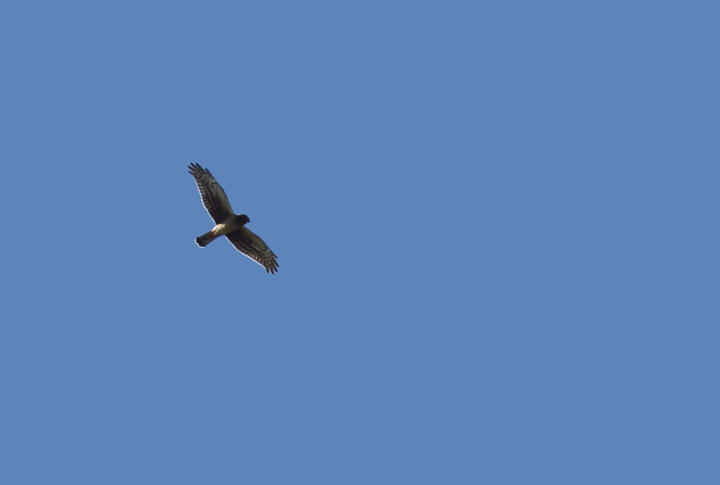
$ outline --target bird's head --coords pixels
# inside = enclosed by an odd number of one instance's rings
[[[248,216],[244,214],[240,214],[242,215],[236,215],[236,219],[240,224],[244,225],[250,222],[250,220]]]

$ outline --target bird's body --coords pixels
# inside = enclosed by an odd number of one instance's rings
[[[243,227],[250,219],[245,215],[234,215],[222,223],[216,225],[212,230],[196,239],[196,243],[201,247],[204,247],[217,238],[231,233]]]
[[[269,248],[262,239],[244,226],[250,221],[247,215],[242,214],[238,215],[235,214],[224,191],[209,170],[203,168],[195,163],[189,165],[189,173],[194,177],[204,205],[216,225],[212,230],[195,239],[199,247],[204,247],[217,238],[225,235],[236,249],[264,267],[268,273],[274,274],[278,268],[277,257]]]

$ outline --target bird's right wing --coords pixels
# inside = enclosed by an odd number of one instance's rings
[[[203,168],[198,164],[192,163],[188,166],[190,174],[194,177],[204,205],[209,214],[217,225],[225,221],[235,213],[232,208],[225,192],[209,170]]]

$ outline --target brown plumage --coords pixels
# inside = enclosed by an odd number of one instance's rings
[[[235,214],[223,189],[209,171],[198,164],[193,163],[188,166],[189,172],[195,179],[203,204],[216,225],[211,231],[197,238],[196,242],[200,247],[204,247],[218,237],[225,236],[236,249],[264,267],[268,273],[274,274],[278,269],[277,257],[261,238],[245,227],[249,220],[248,216],[243,214],[239,215]]]

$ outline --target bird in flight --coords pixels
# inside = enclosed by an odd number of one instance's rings
[[[204,247],[218,237],[225,236],[236,249],[264,267],[268,273],[274,274],[278,269],[277,256],[273,253],[262,239],[244,226],[250,221],[246,214],[236,215],[232,208],[225,192],[210,171],[195,163],[191,163],[188,167],[190,173],[195,179],[204,206],[216,224],[213,229],[195,240],[199,247]]]

